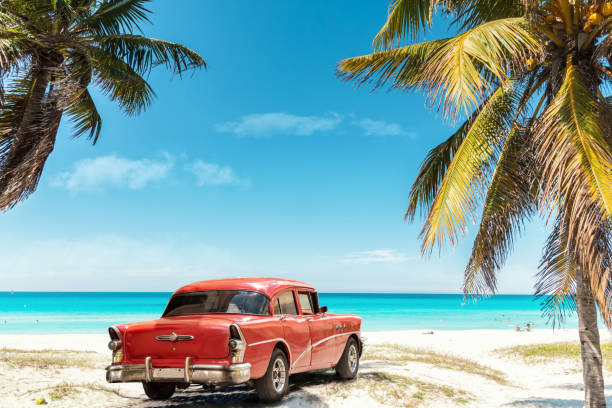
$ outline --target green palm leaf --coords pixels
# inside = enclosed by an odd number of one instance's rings
[[[376,86],[382,86],[388,81],[392,82],[393,86],[400,87],[414,86],[420,83],[423,79],[421,75],[426,66],[428,57],[442,46],[448,39],[413,44],[396,49],[380,51],[367,55],[350,58],[340,61],[337,67],[339,76],[346,80],[356,80],[362,84],[377,79]]]
[[[434,148],[428,153],[420,168],[419,172],[411,188],[409,195],[409,203],[408,208],[405,214],[405,219],[409,219],[413,222],[416,215],[417,209],[428,210],[435,198],[437,192],[446,172],[452,161],[454,156],[464,140],[474,121],[478,116],[480,109],[471,115],[471,117],[462,124],[456,132],[445,141]]]
[[[461,114],[470,115],[487,97],[491,89],[508,79],[508,71],[520,61],[521,67],[526,56],[537,52],[539,48],[537,40],[529,30],[527,20],[520,18],[509,18],[487,22],[452,38],[415,44],[397,49],[377,52],[370,55],[352,58],[341,61],[338,66],[339,75],[349,80],[358,79],[361,83],[377,78],[377,86],[390,81],[393,86],[408,89],[414,88],[427,92],[429,102],[440,107],[445,115],[454,118]]]
[[[144,36],[129,34],[124,34],[120,35],[111,35],[102,37],[97,40],[98,46],[108,53],[111,53],[125,60],[132,69],[141,74],[145,74],[152,68],[159,65],[164,65],[167,69],[172,69],[175,73],[180,74],[184,71],[193,68],[206,67],[206,62],[200,55],[183,45],[166,41],[144,37]]]
[[[139,113],[146,109],[151,103],[155,94],[150,84],[135,71],[125,62],[113,54],[105,52],[99,49],[91,49],[94,66],[94,75],[96,83],[104,94],[110,97],[110,99],[117,102],[126,114],[130,115]]]
[[[374,39],[373,44],[374,48],[378,50],[392,46],[402,38],[406,36],[414,38],[420,30],[427,28],[431,25],[433,15],[436,9],[444,1],[436,0],[393,0],[390,6],[390,11],[386,22]]]
[[[511,84],[505,87],[499,87],[486,102],[477,116],[470,125],[444,176],[431,207],[421,234],[423,240],[422,249],[424,253],[429,253],[437,242],[440,251],[447,239],[453,245],[456,241],[458,234],[465,231],[466,220],[473,216],[476,205],[481,198],[489,178],[490,164],[498,152],[511,121],[517,95],[514,86]]]
[[[102,125],[102,119],[89,92],[85,89],[80,96],[71,104],[66,108],[66,112],[73,122],[75,129],[75,137],[79,136],[87,132],[90,132],[88,138],[93,140],[94,145],[96,143],[100,134]]]
[[[579,174],[588,187],[590,199],[595,203],[605,217],[612,220],[612,156],[612,149],[607,138],[607,124],[603,122],[605,110],[609,109],[598,102],[591,91],[587,88],[579,70],[570,63],[567,68],[564,81],[559,91],[542,116],[539,128],[540,144],[540,158],[546,166],[544,190],[547,204],[555,204],[560,202],[563,196],[576,196],[575,188],[582,188],[575,181],[573,174]]]
[[[151,0],[105,0],[100,3],[99,8],[91,15],[85,15],[77,25],[76,29],[84,28],[88,30],[92,30],[100,35],[117,35],[126,32],[132,33],[134,29],[141,31],[140,23],[146,22],[150,22],[148,15],[152,12],[144,6]]]
[[[531,134],[515,125],[509,133],[499,157],[490,183],[488,187],[479,229],[473,244],[472,254],[465,271],[463,290],[466,295],[492,293],[496,292],[496,274],[502,267],[513,246],[514,236],[520,232],[524,223],[533,213],[536,182],[537,181],[534,157],[529,141]]]

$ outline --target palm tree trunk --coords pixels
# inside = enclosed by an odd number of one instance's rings
[[[602,371],[602,358],[600,346],[600,341],[597,318],[598,318],[594,300],[591,293],[588,277],[577,271],[577,283],[576,304],[579,323],[579,335],[581,347],[581,355],[583,367],[583,376],[585,395],[585,408],[601,408],[606,406],[604,391],[604,383]]]

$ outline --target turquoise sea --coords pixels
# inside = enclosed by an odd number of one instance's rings
[[[534,321],[537,328],[549,327],[540,310],[540,302],[531,295],[498,295],[475,302],[465,301],[461,295],[447,294],[389,294],[367,293],[320,293],[320,304],[329,306],[329,311],[335,313],[356,313],[363,317],[363,331],[414,329],[450,330],[463,329],[508,329]],[[152,319],[160,316],[169,298],[170,293],[48,292],[0,292],[0,334],[86,333],[105,333],[108,326],[113,324]],[[568,318],[562,327],[571,328],[577,327],[577,320],[574,314]]]

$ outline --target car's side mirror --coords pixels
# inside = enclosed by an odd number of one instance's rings
[[[321,306],[320,309],[320,313],[327,313],[328,311],[328,307],[326,306]]]

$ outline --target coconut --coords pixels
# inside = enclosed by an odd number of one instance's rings
[[[603,17],[601,14],[597,13],[592,13],[588,18],[588,22],[592,25],[594,26],[597,25],[603,21]]]
[[[603,4],[601,10],[602,14],[607,17],[608,16],[612,15],[612,2],[607,2]]]
[[[526,61],[527,70],[529,71],[533,70],[536,66],[536,60],[533,58],[528,58]]]

